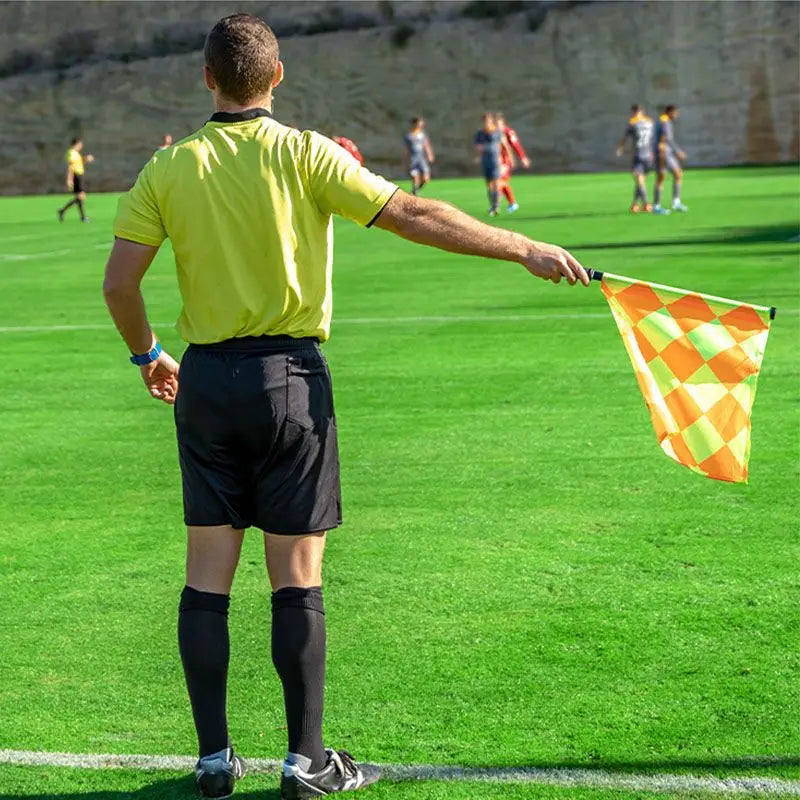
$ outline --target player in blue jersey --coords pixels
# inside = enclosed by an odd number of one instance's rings
[[[667,171],[671,171],[673,178],[673,195],[672,210],[680,212],[688,212],[688,207],[681,202],[681,193],[683,172],[681,164],[686,158],[686,154],[675,141],[674,134],[674,122],[679,116],[679,111],[676,105],[667,105],[657,121],[654,143],[654,150],[656,161],[656,179],[654,193],[654,202],[653,213],[665,215],[670,213],[668,209],[661,208],[661,199],[663,187]]]
[[[415,117],[410,120],[410,130],[403,136],[406,149],[405,158],[405,165],[412,182],[411,194],[416,195],[430,179],[431,172],[430,166],[435,160],[435,156],[425,129],[424,119],[420,117]]]
[[[654,124],[652,119],[646,115],[643,108],[638,105],[633,105],[623,136],[618,145],[616,153],[618,157],[622,156],[627,139],[631,139],[633,151],[632,172],[635,185],[633,199],[630,210],[633,214],[640,211],[651,212],[653,207],[648,202],[645,178],[647,174],[654,166],[653,144],[654,138]]]
[[[473,140],[477,155],[476,160],[480,163],[486,183],[490,202],[489,215],[496,216],[498,212],[503,152],[511,161],[513,157],[503,131],[498,125],[494,115],[487,112],[482,117],[483,123],[482,127],[475,135]]]

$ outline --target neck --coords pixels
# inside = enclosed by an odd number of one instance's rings
[[[253,109],[260,108],[264,108],[271,112],[272,108],[272,94],[270,91],[267,95],[253,100],[248,103],[243,105],[224,97],[220,95],[216,95],[214,99],[215,112],[237,113]]]

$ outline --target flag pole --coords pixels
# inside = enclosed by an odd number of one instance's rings
[[[602,271],[592,268],[588,268],[588,272],[590,280],[597,281],[602,281],[604,274]],[[769,309],[769,319],[774,321],[776,314],[776,307],[772,306]]]

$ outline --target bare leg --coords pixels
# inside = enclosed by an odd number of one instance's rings
[[[681,194],[683,171],[678,168],[673,170],[672,169],[673,183],[673,206],[680,204],[681,200]]]

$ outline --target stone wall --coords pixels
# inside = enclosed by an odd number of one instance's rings
[[[572,4],[517,4],[523,9],[495,21],[463,17],[465,3],[349,3],[345,11],[372,15],[371,28],[285,37],[281,42],[287,77],[275,96],[275,116],[290,124],[349,136],[359,143],[372,168],[396,177],[402,165],[401,135],[410,114],[424,114],[437,155],[437,174],[473,174],[471,138],[484,108],[503,109],[531,153],[537,171],[604,170],[627,166],[613,155],[631,102],[643,102],[649,110],[672,101],[682,108],[676,137],[689,155],[689,166],[796,161],[800,156],[800,57],[800,5],[792,2],[607,2]],[[204,28],[217,17],[243,6],[239,3],[8,3],[0,7],[0,62],[11,47],[38,43],[44,54],[70,26],[97,30],[94,59],[66,69],[42,68],[0,79],[0,193],[61,191],[64,151],[70,137],[79,132],[98,161],[91,168],[91,189],[125,189],[166,131],[178,138],[196,128],[211,114],[210,98],[201,82],[201,52],[120,61],[101,54],[137,41],[144,47],[163,25],[189,21]],[[324,3],[256,3],[251,6],[279,28],[331,11]],[[411,36],[398,47],[398,29]],[[12,22],[8,8],[21,9]]]

